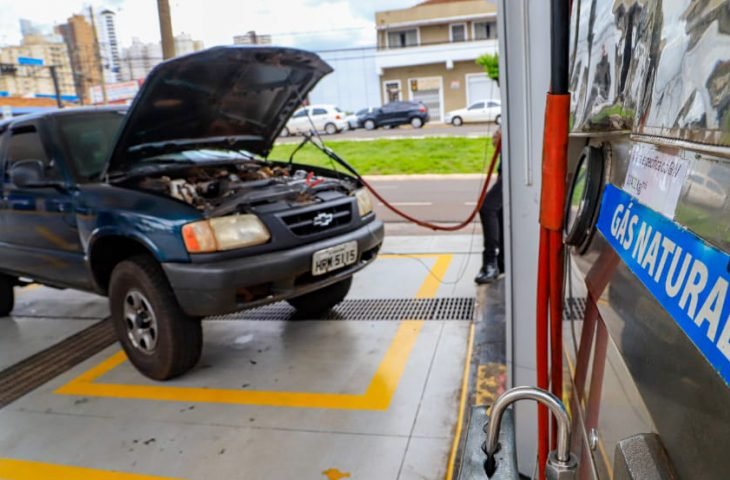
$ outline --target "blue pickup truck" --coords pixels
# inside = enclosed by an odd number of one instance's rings
[[[314,54],[293,49],[266,47],[218,47],[161,63],[148,77],[129,111],[118,108],[77,108],[21,117],[0,123],[0,290],[0,317],[8,315],[13,309],[13,288],[32,282],[108,295],[112,319],[121,344],[135,368],[152,379],[165,380],[182,374],[197,364],[202,348],[201,318],[286,300],[305,315],[314,315],[332,308],[348,294],[353,274],[374,260],[383,241],[383,223],[376,219],[368,195],[356,178],[333,170],[267,160],[275,138],[308,93],[331,68]]]

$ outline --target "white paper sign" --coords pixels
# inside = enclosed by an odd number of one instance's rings
[[[647,145],[635,145],[632,149],[629,166],[624,185],[623,190],[637,198],[645,205],[661,213],[668,218],[673,219],[683,184],[687,175],[689,162],[684,158],[660,152],[655,147]]]

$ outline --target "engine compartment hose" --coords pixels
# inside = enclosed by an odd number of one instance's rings
[[[493,173],[501,152],[501,136],[497,142],[487,170],[487,174],[475,207],[467,218],[463,221],[456,225],[441,225],[421,220],[399,209],[393,205],[387,200],[366,180],[357,173],[357,177],[362,183],[383,205],[394,213],[408,221],[423,227],[436,231],[458,231],[468,226],[474,219],[479,212],[483,204],[487,194]]]

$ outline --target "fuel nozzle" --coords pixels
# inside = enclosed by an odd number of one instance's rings
[[[571,425],[569,416],[563,404],[556,396],[549,392],[538,388],[522,386],[513,388],[500,395],[491,407],[490,418],[485,428],[487,435],[483,449],[487,457],[484,464],[485,472],[488,478],[493,478],[499,467],[495,455],[499,449],[498,438],[503,415],[507,407],[513,403],[522,400],[534,400],[548,407],[557,420],[557,449],[549,453],[546,468],[546,479],[551,480],[567,480],[574,479],[576,474],[578,465],[576,457],[570,451]]]

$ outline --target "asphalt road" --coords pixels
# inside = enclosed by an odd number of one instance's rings
[[[487,135],[491,135],[495,128],[495,123],[467,124],[455,128],[453,125],[432,123],[426,125],[422,128],[416,129],[408,125],[395,128],[380,128],[373,130],[360,129],[344,131],[340,133],[332,135],[328,135],[322,134],[323,138],[334,141],[343,140],[363,140],[385,138],[409,138],[449,136],[472,137],[482,137]],[[293,137],[279,138],[276,143],[297,143],[301,141],[302,136],[295,136]]]
[[[443,223],[458,223],[467,218],[475,206],[478,199],[479,190],[483,180],[480,175],[442,175],[438,176],[393,176],[393,178],[377,177],[370,179],[370,183],[377,189],[382,196],[395,206],[418,219]],[[376,199],[373,199],[376,214],[386,222],[406,222],[402,218],[392,212]]]

